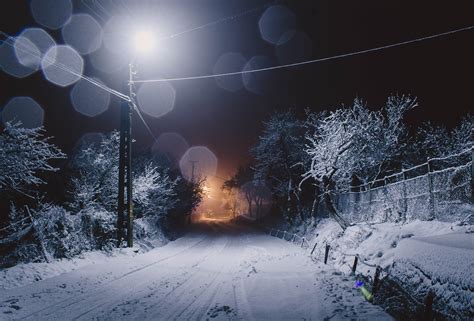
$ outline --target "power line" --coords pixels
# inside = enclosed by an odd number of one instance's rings
[[[130,99],[128,96],[108,87],[92,78],[83,75],[63,64],[58,62],[54,59],[52,59],[46,56],[42,57],[39,53],[31,50],[25,47],[21,46],[15,46],[14,44],[15,38],[0,30],[0,34],[4,35],[8,39],[1,42],[30,55],[39,59],[44,59],[48,64],[53,65],[64,71],[74,75],[89,82],[90,83],[108,92],[113,95],[117,96],[119,98],[128,102]]]
[[[99,82],[94,79],[85,76],[75,71],[63,64],[59,63],[52,59],[44,56],[46,62],[57,67],[66,72],[68,72],[87,81],[96,86],[130,103],[130,97],[110,88]],[[26,48],[20,48],[23,46],[14,46],[14,42],[15,38],[10,36],[2,31],[0,33],[7,37],[7,41],[2,41],[11,47],[15,47],[16,49],[31,55],[32,56],[41,59],[41,55],[39,53],[30,50]],[[145,120],[141,112],[134,102],[133,104],[134,108],[138,115],[140,119],[152,137],[157,141],[157,137],[155,136],[147,122]]]
[[[229,20],[234,20],[260,10],[270,5],[268,3],[263,5],[249,9],[234,15],[222,18],[202,25],[170,35],[159,39],[159,41],[170,39],[195,31],[219,24]]]
[[[169,78],[142,80],[137,80],[133,82],[137,83],[162,82],[167,82],[189,80],[193,80],[214,78],[238,75],[269,71],[301,66],[321,62],[339,59],[354,56],[401,46],[424,41],[457,33],[474,29],[474,25],[449,31],[432,35],[405,41],[358,51],[321,58],[299,62],[294,63],[263,68],[254,69],[232,72],[217,74],[213,74],[175,78]]]

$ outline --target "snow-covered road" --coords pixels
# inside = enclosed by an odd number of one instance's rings
[[[108,260],[103,264],[93,264],[65,274],[18,288],[0,291],[0,320],[15,320],[194,320],[369,320],[393,320],[378,307],[366,302],[353,285],[353,279],[345,276],[328,266],[313,262],[306,253],[293,244],[266,235],[254,229],[233,224],[211,223],[198,225],[184,237],[145,254]]]

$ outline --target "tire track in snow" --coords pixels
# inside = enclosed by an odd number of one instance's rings
[[[41,313],[51,309],[53,309],[52,313],[46,315],[50,315],[59,310],[61,310],[77,304],[86,300],[90,297],[90,292],[97,291],[101,294],[107,290],[101,289],[102,287],[109,286],[116,282],[121,281],[125,278],[138,272],[142,271],[155,265],[178,256],[200,245],[206,241],[213,240],[207,236],[190,246],[184,249],[166,257],[127,272],[113,279],[106,283],[97,285],[92,289],[87,291],[87,293],[81,295],[78,300],[78,297],[74,297],[72,303],[70,298],[68,298],[55,303],[22,317],[22,318],[27,319],[33,317],[37,317],[32,319],[37,320]],[[70,303],[66,305],[61,305],[67,302]]]

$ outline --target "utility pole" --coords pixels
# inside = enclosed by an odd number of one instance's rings
[[[124,230],[126,230],[127,247],[133,247],[133,211],[132,188],[132,149],[131,126],[131,119],[133,110],[135,106],[135,95],[134,90],[133,77],[135,74],[133,62],[129,64],[129,80],[128,84],[130,101],[122,103],[121,108],[120,142],[119,155],[118,209],[117,230],[118,247],[120,246],[123,238],[124,238]],[[126,213],[126,220],[124,220],[124,210]]]
[[[191,180],[192,183],[195,183],[195,164],[199,162],[195,160],[193,160],[188,162],[192,163],[190,164],[192,165]]]

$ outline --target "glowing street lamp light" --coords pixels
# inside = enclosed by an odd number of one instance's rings
[[[124,228],[126,228],[127,246],[132,248],[133,244],[133,211],[132,188],[132,155],[131,120],[133,109],[137,108],[135,97],[134,78],[136,74],[135,65],[135,60],[139,54],[148,54],[154,49],[155,45],[153,34],[149,31],[142,30],[137,32],[134,36],[132,45],[134,53],[129,65],[129,78],[128,82],[129,98],[129,102],[122,102],[121,115],[119,160],[118,203],[117,234],[118,246],[120,246],[122,241]],[[124,211],[126,211],[126,222],[124,219]]]
[[[135,51],[138,53],[148,53],[152,51],[154,49],[155,45],[155,39],[152,33],[148,30],[139,30],[135,35],[133,40]]]

